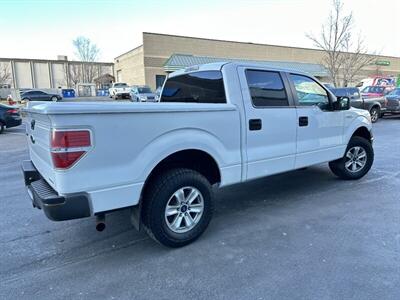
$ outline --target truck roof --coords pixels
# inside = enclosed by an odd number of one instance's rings
[[[170,73],[169,78],[184,74],[201,71],[209,71],[222,70],[223,67],[228,66],[235,66],[260,68],[264,68],[273,71],[290,72],[294,72],[297,74],[301,74],[309,76],[313,75],[295,69],[279,68],[270,65],[266,63],[249,62],[249,61],[244,60],[242,61],[233,61],[235,62],[230,61],[211,63],[204,64],[191,66],[183,69],[178,70],[174,72]]]

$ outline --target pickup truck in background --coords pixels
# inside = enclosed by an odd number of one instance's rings
[[[386,101],[384,96],[378,97],[363,97],[360,92],[358,88],[354,87],[348,87],[344,88],[337,88],[331,89],[335,96],[340,97],[347,97],[350,99],[350,103],[352,107],[362,109],[369,111],[371,118],[372,123],[377,122],[379,118],[383,116],[386,111]]]
[[[155,241],[170,247],[184,246],[198,238],[207,228],[213,213],[214,187],[226,186],[327,162],[334,175],[352,181],[361,178],[371,169],[374,157],[371,119],[368,111],[351,108],[348,97],[336,97],[312,76],[292,70],[274,69],[264,65],[235,62],[227,62],[192,67],[172,73],[165,82],[159,103],[31,103],[26,110],[28,121],[27,131],[30,159],[22,164],[26,186],[34,207],[41,208],[48,218],[56,221],[95,216],[97,230],[105,229],[105,214],[120,209],[130,209],[132,224],[139,229],[143,228]]]
[[[116,82],[118,83],[113,83],[111,88],[109,88],[109,96],[115,100],[120,99],[130,99],[130,87],[125,83],[120,83]]]
[[[386,109],[385,113],[394,114],[400,114],[400,87],[399,87],[395,89],[386,96]]]

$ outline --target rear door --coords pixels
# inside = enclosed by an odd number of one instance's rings
[[[238,69],[242,90],[242,94],[245,108],[245,112],[247,139],[246,145],[247,157],[247,179],[255,178],[282,172],[294,169],[296,149],[296,111],[291,94],[287,92],[288,83],[283,74],[277,71],[271,71],[260,68],[253,68],[239,67]]]
[[[304,75],[290,73],[288,77],[296,104],[297,118],[296,122],[297,128],[297,150],[295,167],[299,168],[340,158],[343,154],[345,149],[343,137],[344,111],[332,111],[331,97],[327,90],[320,84],[312,78]]]

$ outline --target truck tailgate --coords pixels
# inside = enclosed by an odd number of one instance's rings
[[[56,190],[55,181],[54,175],[55,173],[52,164],[52,160],[50,150],[50,137],[52,124],[50,119],[48,115],[32,113],[33,112],[27,112],[27,129],[28,143],[31,160],[37,169],[47,182]]]

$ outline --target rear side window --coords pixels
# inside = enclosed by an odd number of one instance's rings
[[[277,72],[254,70],[246,70],[246,76],[253,104],[256,107],[281,106],[288,106],[288,100],[284,85],[281,77],[279,73]]]
[[[160,102],[183,102],[206,103],[226,103],[225,93],[222,75],[221,71],[199,71],[174,77],[167,79],[162,92]]]

